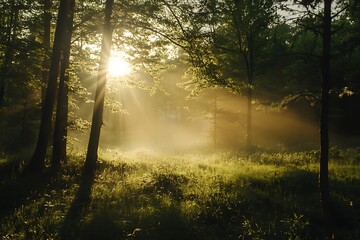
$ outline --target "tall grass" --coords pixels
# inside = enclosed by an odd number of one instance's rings
[[[258,153],[248,156],[227,152],[212,154],[179,154],[144,152],[126,153],[114,150],[103,150],[100,154],[99,166],[95,175],[88,201],[77,201],[77,197],[82,184],[81,177],[81,166],[85,158],[83,154],[71,154],[68,163],[62,168],[61,173],[47,181],[21,178],[8,178],[1,183],[1,200],[19,194],[22,200],[17,201],[15,196],[12,207],[2,205],[0,235],[4,239],[200,239],[318,239],[321,235],[322,227],[317,182],[318,169],[317,164],[318,152],[278,153]],[[358,187],[360,182],[359,149],[332,149],[330,169],[332,195],[336,205],[338,220],[337,229],[338,239],[359,239],[360,191]],[[26,191],[30,183],[32,191]]]

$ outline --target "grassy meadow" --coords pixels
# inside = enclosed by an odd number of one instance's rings
[[[139,151],[135,153],[124,153],[114,150],[103,150],[100,154],[100,163],[94,177],[82,177],[81,170],[85,157],[84,153],[73,152],[59,173],[54,174],[50,171],[42,177],[26,176],[19,174],[23,165],[21,158],[14,159],[8,156],[0,156],[0,225],[0,236],[4,239],[167,239],[207,239],[211,240],[228,239],[320,239],[322,235],[322,220],[318,189],[318,151],[296,152],[258,152],[251,155],[237,154],[229,152],[206,154],[179,154]],[[337,239],[360,239],[360,148],[342,149],[332,148],[331,152],[330,173],[330,186],[336,217],[336,231]]]

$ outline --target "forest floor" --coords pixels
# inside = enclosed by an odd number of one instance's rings
[[[183,239],[319,239],[322,234],[322,221],[318,187],[318,167],[319,151],[312,151],[292,153],[282,152],[273,153],[261,152],[250,155],[242,155],[229,152],[210,154],[177,154],[144,152],[128,153],[112,150],[101,151],[99,165],[93,180],[80,175],[85,156],[80,153],[71,153],[68,161],[55,176],[49,173],[42,176],[22,176],[18,174],[22,166],[16,167],[10,157],[0,156],[0,236],[4,239]],[[330,188],[335,210],[337,239],[360,239],[360,147],[350,149],[332,149],[330,167]]]

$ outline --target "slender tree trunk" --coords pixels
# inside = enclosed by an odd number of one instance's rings
[[[119,143],[121,147],[123,147],[125,143],[125,118],[123,113],[120,113],[119,116],[120,135],[119,137],[120,139],[120,143]],[[120,102],[122,106],[123,109],[125,105],[125,104],[123,96],[123,92],[121,90],[120,95]]]
[[[6,81],[8,69],[8,62],[9,62],[7,57],[5,55],[5,59],[4,62],[1,67],[0,78],[0,106],[1,106],[5,103],[5,99]]]
[[[246,123],[246,148],[248,152],[251,152],[252,148],[252,98],[253,92],[252,88],[248,88],[250,89],[247,89],[247,110]]]
[[[324,0],[324,8],[323,31],[323,44],[322,67],[321,95],[321,104],[320,127],[320,141],[321,149],[320,164],[319,185],[322,209],[326,231],[325,239],[331,239],[333,234],[332,223],[332,205],[329,190],[328,168],[329,152],[328,120],[329,108],[330,72],[330,58],[331,26],[331,0]]]
[[[8,20],[6,28],[6,43],[4,59],[0,69],[0,106],[4,104],[5,103],[6,93],[6,86],[7,84],[6,79],[8,76],[9,68],[13,58],[14,52],[14,42],[16,38],[16,29],[18,14],[18,10],[16,6],[15,5],[15,0],[10,1],[10,10],[8,18]]]
[[[53,143],[52,166],[55,168],[60,166],[60,162],[66,160],[66,153],[67,133],[68,111],[68,86],[69,76],[67,72],[69,68],[69,62],[71,46],[71,42],[73,27],[73,19],[75,3],[75,0],[68,0],[70,3],[70,7],[68,15],[67,24],[66,29],[67,27],[67,33],[65,41],[65,45],[63,51],[63,57],[61,61],[60,79],[59,84],[58,96],[56,112],[56,117],[54,131]]]
[[[69,0],[61,0],[60,3],[54,41],[51,60],[51,65],[49,74],[49,78],[47,84],[46,94],[41,116],[41,121],[36,148],[34,153],[26,169],[27,171],[40,172],[44,169],[45,157],[49,138],[52,126],[52,117],[56,94],[58,71],[59,73],[59,65],[61,54],[63,48],[66,35],[66,28],[63,27],[66,26],[66,19],[68,14],[69,6]]]
[[[27,117],[27,113],[28,97],[26,93],[24,94],[23,105],[23,112],[22,121],[21,136],[20,149],[22,150],[25,146],[26,128],[27,124],[26,123]]]
[[[103,123],[102,119],[103,115],[106,81],[108,64],[112,42],[112,36],[113,28],[111,24],[111,19],[112,11],[114,0],[106,0],[105,5],[105,23],[103,27],[102,44],[101,48],[99,70],[97,80],[97,86],[95,96],[91,129],[85,164],[85,171],[91,173],[96,167],[99,142],[101,127]]]
[[[214,124],[213,127],[213,140],[214,148],[218,147],[217,146],[217,124],[218,126],[217,120],[218,106],[217,102],[218,104],[218,99],[217,95],[216,90],[213,91],[215,91],[213,111]]]
[[[254,63],[254,59],[253,36],[252,30],[250,27],[248,43],[249,59],[247,71],[248,76],[247,77],[248,82],[247,95],[247,122],[246,127],[247,125],[246,136],[246,147],[249,152],[252,150],[252,111],[253,91],[253,74],[254,70],[253,67]]]
[[[2,106],[4,104],[5,100],[5,82],[6,84],[5,80],[7,75],[6,72],[7,67],[5,63],[6,60],[5,60],[1,67],[0,76],[0,106]]]
[[[43,47],[44,55],[42,63],[42,76],[41,97],[41,106],[44,106],[45,97],[46,93],[46,87],[47,81],[49,77],[50,59],[50,49],[51,27],[51,11],[52,1],[50,0],[44,0],[44,4],[43,6],[44,10],[43,17],[43,24],[44,28],[43,37]]]

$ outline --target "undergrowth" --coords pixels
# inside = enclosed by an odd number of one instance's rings
[[[78,153],[70,154],[69,160],[56,176],[46,176],[41,178],[12,176],[2,180],[0,192],[1,216],[0,236],[4,239],[243,239],[320,239],[322,232],[322,223],[317,182],[318,168],[317,164],[318,152],[280,153],[258,153],[248,156],[237,155],[229,152],[212,154],[125,153],[113,150],[105,150],[100,153],[99,165],[93,181],[84,181],[81,176],[81,169],[85,156]],[[358,187],[360,182],[359,149],[331,149],[332,160],[330,164],[331,192],[337,212],[337,229],[338,239],[359,239],[360,191]]]

